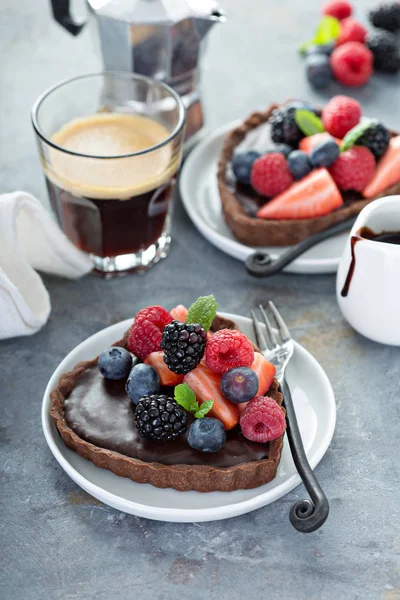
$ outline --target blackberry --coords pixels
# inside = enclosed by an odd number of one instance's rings
[[[400,70],[400,54],[398,49],[396,36],[392,33],[384,31],[376,31],[368,35],[366,41],[367,46],[373,54],[374,60],[374,66],[377,71],[389,73],[395,73]]]
[[[136,406],[135,415],[135,423],[139,433],[143,437],[151,440],[162,441],[171,441],[186,433],[187,427],[188,415],[184,409],[180,407],[174,399],[165,395],[150,395],[142,397]]]
[[[269,122],[271,126],[271,137],[274,142],[278,144],[283,143],[297,148],[298,142],[305,136],[298,127],[295,121],[295,115],[296,107],[291,105],[277,108],[273,111],[270,117]]]
[[[389,4],[383,4],[375,9],[370,11],[369,16],[370,21],[375,27],[383,29],[391,32],[395,32],[400,29],[400,3],[393,3]]]
[[[204,328],[199,324],[185,324],[175,320],[164,328],[162,336],[161,348],[164,350],[164,360],[170,370],[178,374],[185,374],[194,369],[200,362],[204,354],[207,334]]]
[[[361,137],[357,139],[357,145],[361,145],[367,147],[374,155],[376,159],[379,159],[386,151],[389,145],[390,139],[390,134],[386,127],[384,127],[381,123],[377,123],[367,130]]]

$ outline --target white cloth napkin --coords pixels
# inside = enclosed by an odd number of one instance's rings
[[[75,247],[67,238],[41,203],[28,193],[18,191],[13,193],[0,195],[0,339],[23,335],[33,334],[45,324],[50,314],[51,306],[48,292],[36,270],[73,279],[88,273],[93,268],[89,257]]]

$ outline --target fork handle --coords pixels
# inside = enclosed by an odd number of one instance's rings
[[[289,517],[290,521],[294,528],[300,532],[306,533],[314,531],[323,525],[327,518],[329,513],[329,503],[312,470],[306,456],[289,387],[285,379],[282,381],[282,390],[284,398],[284,406],[286,410],[287,430],[287,434],[292,455],[296,468],[311,499],[311,500],[306,499],[295,503],[291,508]]]

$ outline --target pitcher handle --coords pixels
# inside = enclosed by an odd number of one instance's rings
[[[72,16],[70,12],[70,0],[51,0],[52,11],[55,20],[60,24],[70,33],[74,36],[77,36],[86,24],[84,21],[80,23],[75,21]]]

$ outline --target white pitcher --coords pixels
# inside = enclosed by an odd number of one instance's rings
[[[361,211],[352,229],[339,265],[337,276],[336,288],[338,303],[344,317],[356,331],[377,342],[394,345],[400,345],[400,196],[391,196],[373,201]],[[391,243],[379,241],[380,237],[385,240],[391,239]],[[379,236],[384,232],[388,235]]]

